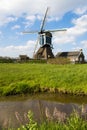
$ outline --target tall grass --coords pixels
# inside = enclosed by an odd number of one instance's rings
[[[27,93],[46,92],[44,91],[53,92],[59,92],[66,93],[87,95],[87,64],[71,65],[60,65],[42,64],[30,64],[26,63],[28,64],[0,64],[0,95],[11,95]]]
[[[57,121],[57,119],[54,123],[54,121],[47,121],[49,120],[44,121],[41,123],[37,123],[33,118],[33,114],[30,110],[28,113],[28,117],[29,121],[27,124],[23,125],[20,126],[22,127],[15,129],[7,129],[10,130],[87,130],[87,121],[82,119],[82,117],[80,117],[78,113],[76,111],[71,114],[70,117],[67,117],[65,122]]]

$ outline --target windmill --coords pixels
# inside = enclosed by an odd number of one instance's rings
[[[36,59],[43,59],[54,58],[54,55],[52,51],[53,46],[52,43],[52,32],[62,31],[66,31],[66,29],[62,29],[52,30],[45,30],[44,28],[46,21],[48,10],[50,8],[47,8],[45,13],[44,18],[41,25],[40,30],[41,31],[32,31],[26,32],[26,31],[22,33],[26,34],[33,33],[31,34],[36,33],[38,33],[38,36],[34,51],[33,58]],[[37,51],[36,53],[36,49],[39,42],[40,46],[40,47]]]

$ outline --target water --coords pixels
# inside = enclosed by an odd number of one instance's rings
[[[33,111],[34,115],[34,119],[39,122],[45,119],[52,120],[57,120],[64,121],[68,115],[69,117],[70,113],[72,113],[74,109],[76,110],[84,116],[87,112],[87,97],[78,97],[65,95],[53,94],[36,94],[34,95],[17,96],[11,97],[0,98],[0,128],[5,127],[3,128],[7,128],[9,127],[14,128],[18,127],[22,124],[24,124],[28,122],[27,114],[29,110]]]

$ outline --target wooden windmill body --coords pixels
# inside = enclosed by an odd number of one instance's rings
[[[54,55],[52,51],[53,46],[52,43],[52,32],[61,31],[66,31],[66,29],[62,29],[52,30],[44,30],[44,28],[45,24],[48,11],[48,8],[47,8],[44,18],[42,22],[41,27],[39,33],[38,31],[34,31],[24,32],[22,32],[27,34],[32,33],[38,33],[38,37],[34,51],[33,58],[36,59],[43,59],[54,58]],[[40,44],[40,48],[36,51],[36,49],[38,42]]]
[[[42,36],[40,36],[40,44],[41,46],[38,50],[34,55],[34,59],[43,59],[54,58],[54,55],[52,51],[52,34],[49,32],[45,32],[47,33],[42,34]]]

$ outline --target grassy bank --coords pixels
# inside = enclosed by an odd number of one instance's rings
[[[75,94],[79,95],[83,94],[87,95],[87,64],[71,65],[59,65],[41,64],[31,64],[25,63],[27,64],[0,64],[0,95],[11,95],[27,93],[44,92],[48,91],[49,92],[58,92]]]

